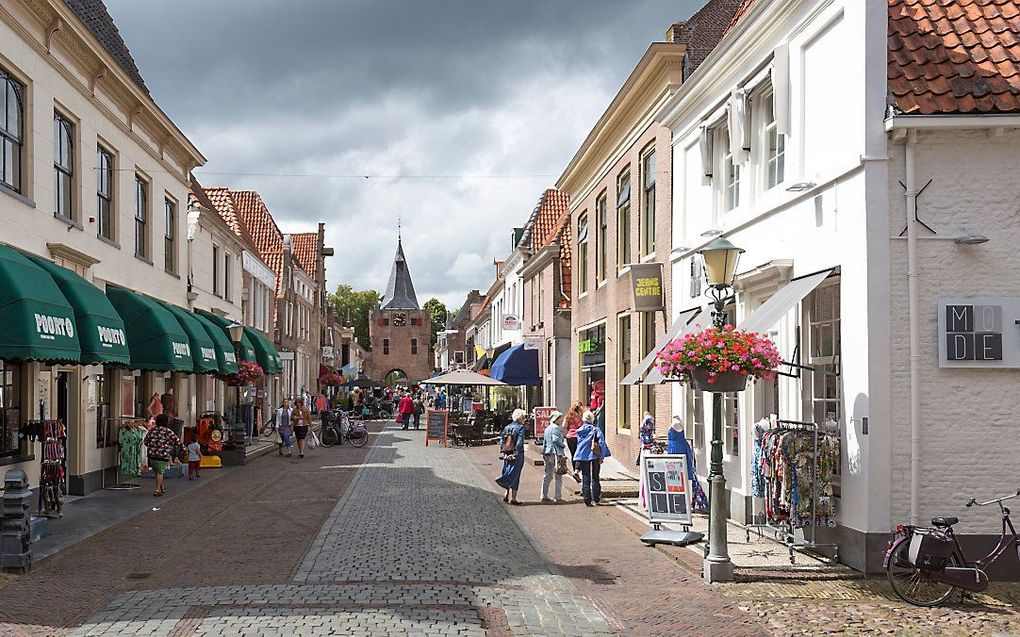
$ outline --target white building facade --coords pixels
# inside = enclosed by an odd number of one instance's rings
[[[724,463],[731,517],[741,523],[761,522],[763,502],[753,485],[757,421],[766,418],[827,425],[839,444],[839,465],[832,476],[836,518],[818,536],[838,546],[842,562],[861,570],[877,570],[892,527],[956,511],[971,497],[1013,492],[1020,441],[1002,433],[1010,425],[1017,361],[989,360],[976,369],[939,360],[947,333],[940,303],[1001,307],[1000,331],[1014,330],[1009,300],[1020,296],[1020,281],[1013,275],[1020,230],[1014,221],[1020,184],[1001,177],[1001,168],[1020,161],[1015,101],[1005,100],[991,114],[967,112],[974,100],[960,87],[950,106],[904,84],[902,66],[914,35],[932,38],[922,19],[906,18],[911,0],[758,0],[744,3],[743,16],[661,112],[660,119],[673,133],[673,246],[673,314],[706,304],[698,249],[720,234],[743,249],[728,319],[739,326],[778,291],[819,272],[825,275],[776,311],[776,319],[755,327],[775,338],[790,374],[724,397]],[[712,398],[677,385],[673,410],[685,418],[703,479],[708,474]],[[973,542],[997,532],[998,517],[970,510],[957,530]],[[917,289],[908,290],[908,269]]]

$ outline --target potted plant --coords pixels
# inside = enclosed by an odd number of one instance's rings
[[[265,375],[261,366],[254,362],[241,360],[243,361],[238,361],[238,370],[237,374],[224,376],[224,380],[228,386],[245,386],[253,383],[257,380]]]
[[[731,324],[688,334],[667,344],[658,355],[655,363],[664,377],[680,380],[702,391],[721,392],[732,392],[744,390],[748,376],[757,379],[770,379],[775,377],[781,357],[773,341],[766,334],[736,330]]]

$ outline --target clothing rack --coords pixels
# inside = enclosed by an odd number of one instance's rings
[[[42,442],[38,502],[38,512],[45,517],[62,517],[63,496],[67,493],[66,452],[66,428],[62,420],[30,420],[21,425],[27,439]]]
[[[135,417],[106,417],[107,423],[118,423],[118,426],[113,430],[117,432],[116,451],[115,457],[116,481],[114,484],[107,485],[105,481],[106,471],[105,466],[101,472],[101,488],[113,490],[126,490],[140,488],[141,484],[130,482],[124,482],[121,470],[122,454],[121,446],[119,440],[119,431],[124,422],[136,422],[143,419]]]
[[[831,434],[822,430],[819,424],[812,422],[783,419],[777,419],[776,424],[780,426],[770,430],[792,430],[807,431],[812,434],[812,466],[810,495],[811,525],[811,537],[809,541],[803,526],[796,526],[793,514],[788,516],[784,524],[770,522],[765,511],[761,511],[762,521],[757,523],[758,512],[752,511],[752,523],[745,525],[746,539],[749,543],[752,530],[756,530],[760,539],[766,531],[773,533],[776,539],[788,547],[790,564],[796,564],[795,551],[811,550],[817,553],[819,548],[833,548],[833,555],[829,562],[835,564],[839,560],[839,544],[832,542],[819,542],[817,536],[819,485],[819,436],[830,436]],[[799,536],[797,530],[801,530]]]

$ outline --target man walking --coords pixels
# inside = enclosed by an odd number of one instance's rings
[[[414,410],[413,417],[414,429],[420,429],[420,416],[424,413],[425,409],[424,399],[421,392],[417,392],[413,401]]]
[[[408,430],[411,418],[415,411],[414,402],[408,394],[403,394],[400,400],[398,408],[398,412],[400,415],[403,430]]]

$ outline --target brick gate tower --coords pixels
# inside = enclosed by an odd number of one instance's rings
[[[370,321],[370,332],[372,351],[365,367],[369,378],[394,385],[402,375],[409,382],[418,382],[431,376],[433,366],[430,345],[431,326],[428,312],[421,309],[418,303],[402,246],[402,242],[398,232],[398,245],[386,291],[378,306],[372,313]]]

